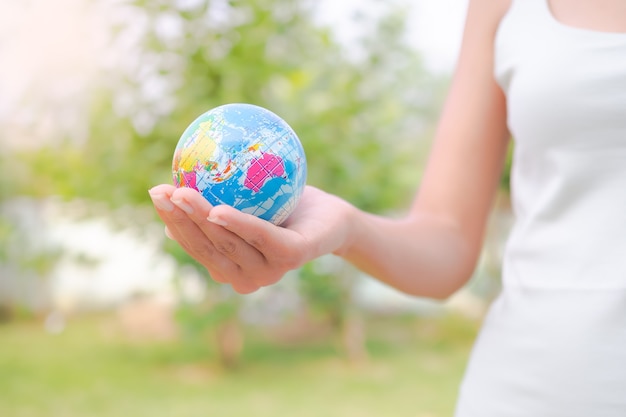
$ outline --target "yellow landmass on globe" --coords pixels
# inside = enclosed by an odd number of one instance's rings
[[[182,149],[179,165],[183,170],[189,172],[194,170],[199,162],[202,166],[208,161],[214,160],[213,155],[217,147],[215,141],[209,134],[211,122],[200,123],[197,134],[191,136],[194,138],[192,143]]]

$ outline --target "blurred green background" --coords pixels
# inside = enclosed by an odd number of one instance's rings
[[[500,251],[509,220],[506,198],[506,176],[476,277],[463,291],[443,303],[404,296],[377,283],[331,255],[306,265],[275,286],[244,297],[212,282],[206,271],[165,238],[146,191],[158,183],[170,182],[173,149],[186,126],[205,110],[229,102],[247,102],[266,107],[284,118],[299,135],[308,157],[309,183],[339,195],[366,210],[392,215],[405,211],[416,190],[451,72],[430,70],[421,51],[407,40],[415,1],[336,2],[304,0],[63,1],[59,2],[31,1],[2,4],[1,55],[4,96],[0,104],[0,416],[278,416],[451,416],[463,370],[484,309],[498,289]],[[342,9],[343,21],[333,17]]]

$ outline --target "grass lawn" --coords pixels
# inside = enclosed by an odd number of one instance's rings
[[[352,365],[342,358],[332,341],[301,345],[296,347],[276,344],[261,335],[258,329],[249,329],[242,365],[236,371],[227,371],[216,365],[210,344],[198,340],[152,343],[131,343],[111,328],[112,317],[95,317],[73,319],[63,333],[55,335],[47,334],[39,322],[19,322],[0,326],[0,417],[157,417],[161,416],[280,417],[380,417],[444,417],[452,415],[458,387],[478,324],[455,316],[436,318],[376,318],[368,322],[368,341],[369,361]]]

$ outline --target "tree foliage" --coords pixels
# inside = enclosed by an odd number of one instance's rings
[[[225,103],[246,102],[266,107],[284,118],[299,135],[308,158],[308,183],[339,195],[365,210],[379,212],[397,209],[407,204],[420,177],[420,153],[428,146],[427,133],[438,107],[445,81],[425,72],[420,55],[404,42],[406,10],[394,2],[388,3],[384,13],[374,22],[372,29],[347,46],[336,41],[332,29],[317,22],[315,0],[201,0],[195,1],[137,0],[124,4],[125,17],[114,30],[113,43],[140,29],[142,42],[115,69],[104,74],[87,110],[89,133],[83,142],[64,137],[52,145],[14,155],[24,173],[12,186],[34,196],[58,195],[68,199],[78,198],[107,203],[112,209],[129,204],[149,204],[147,190],[155,184],[171,181],[171,159],[177,141],[187,125],[206,110]],[[308,267],[303,270],[303,290],[310,299],[339,318],[345,310],[346,283]],[[179,264],[193,265],[206,275],[206,272],[175,244],[165,247]],[[224,311],[231,311],[228,296]]]
[[[133,18],[118,27],[117,37],[123,37],[132,25],[144,26],[145,35],[134,56],[116,71],[107,74],[93,98],[90,113],[90,135],[82,144],[69,140],[21,156],[38,181],[22,183],[23,190],[36,195],[58,194],[68,198],[80,197],[107,202],[113,206],[148,202],[146,190],[158,182],[169,182],[172,152],[181,133],[192,120],[208,109],[229,102],[249,102],[269,108],[287,120],[302,139],[309,162],[309,183],[338,194],[367,210],[389,210],[406,201],[408,189],[418,184],[419,168],[415,155],[423,144],[421,127],[432,118],[432,108],[436,106],[442,84],[424,71],[418,54],[403,43],[404,17],[402,10],[391,8],[389,14],[381,18],[376,28],[350,47],[337,44],[330,29],[318,25],[313,18],[315,2],[287,0],[207,1],[173,3],[164,1],[138,2],[129,5]],[[349,55],[354,48],[362,53]]]

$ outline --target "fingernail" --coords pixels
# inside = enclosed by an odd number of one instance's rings
[[[165,234],[169,239],[174,240],[174,238],[167,226],[164,229]]]
[[[206,219],[210,222],[223,227],[227,226],[227,222],[226,222],[222,219],[214,217],[210,217],[210,216]]]
[[[178,207],[184,211],[188,214],[193,214],[194,211],[192,207],[185,200],[181,199],[172,199],[171,201]]]
[[[158,193],[154,193],[151,191],[149,191],[150,196],[155,206],[160,210],[170,212],[174,210],[174,206],[167,196],[163,194]]]

